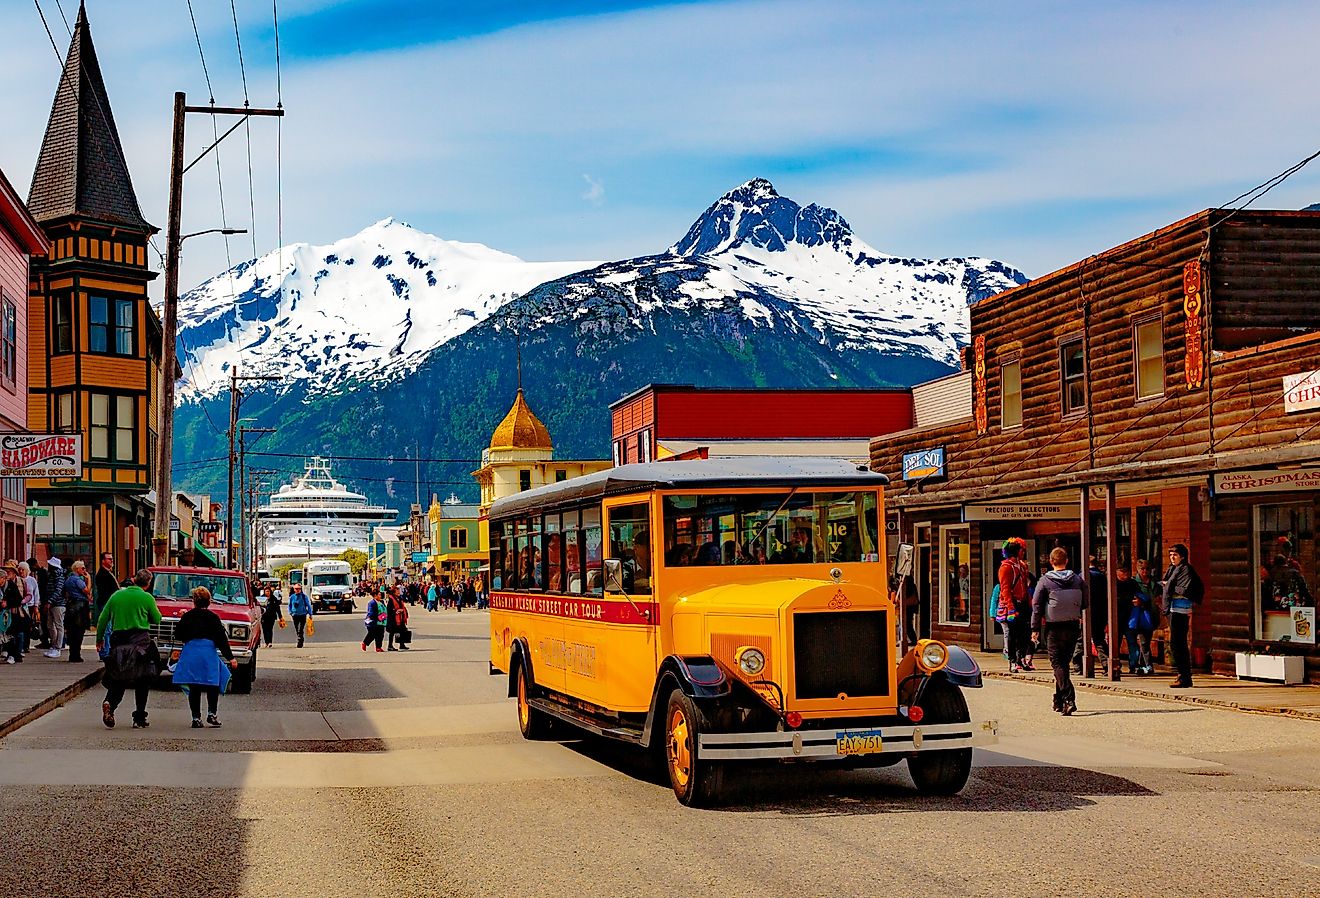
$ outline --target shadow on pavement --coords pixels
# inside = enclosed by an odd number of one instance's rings
[[[1166,715],[1180,713],[1196,713],[1203,709],[1195,708],[1152,708],[1150,709],[1111,709],[1080,711],[1074,712],[1073,716],[1084,717],[1117,714],[1127,715],[1132,714],[1149,714]]]

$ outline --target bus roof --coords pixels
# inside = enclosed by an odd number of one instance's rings
[[[873,489],[888,484],[888,476],[844,459],[812,456],[745,456],[727,458],[656,462],[618,466],[591,474],[540,487],[497,500],[490,509],[490,518],[503,517],[546,507],[652,490],[741,488],[758,487],[826,489]]]

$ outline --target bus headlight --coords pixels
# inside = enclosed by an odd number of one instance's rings
[[[735,655],[739,669],[748,676],[757,676],[765,669],[765,655],[760,649],[748,646],[740,648]]]
[[[917,646],[917,664],[927,673],[932,673],[943,668],[948,661],[948,652],[946,647],[943,643],[932,640],[922,640]]]

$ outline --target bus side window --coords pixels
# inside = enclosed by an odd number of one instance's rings
[[[601,568],[602,554],[602,531],[600,506],[585,509],[582,513],[582,525],[581,538],[585,548],[585,580],[584,593],[598,596],[603,594],[603,584]]]
[[[610,540],[610,557],[622,561],[623,592],[631,594],[649,594],[651,590],[652,562],[651,555],[649,507],[645,502],[611,508],[609,518]]]

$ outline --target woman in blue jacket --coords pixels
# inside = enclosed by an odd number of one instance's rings
[[[376,653],[385,651],[382,645],[389,616],[388,604],[384,598],[378,596],[372,598],[368,604],[364,621],[366,633],[362,643],[362,651],[367,651],[368,645],[374,640]]]
[[[181,616],[175,628],[176,637],[183,645],[174,673],[174,682],[187,692],[193,728],[201,728],[200,703],[202,692],[206,693],[208,714],[205,722],[212,727],[222,726],[217,716],[219,695],[227,688],[232,671],[237,665],[221,620],[217,614],[209,609],[212,594],[204,587],[198,587],[191,592],[194,608]]]

